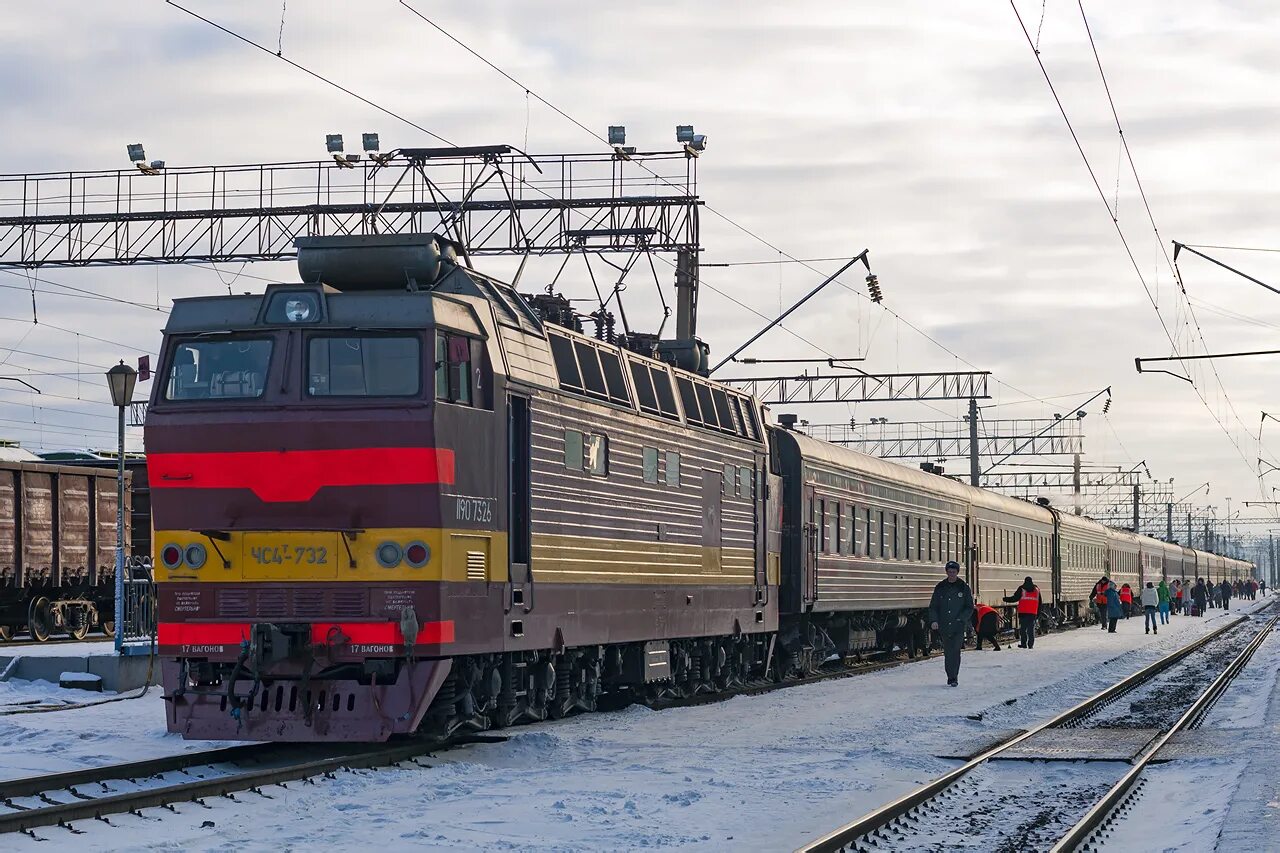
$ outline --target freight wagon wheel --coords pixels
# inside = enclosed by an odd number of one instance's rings
[[[12,626],[6,625],[0,625],[0,642],[6,642],[11,640],[14,632]]]
[[[39,642],[44,642],[49,638],[52,627],[52,614],[49,600],[44,597],[40,597],[31,603],[29,614],[28,625],[33,639]]]
[[[68,627],[67,625],[68,633],[72,639],[79,641],[85,639],[90,629],[89,613],[84,608],[76,607],[71,610]]]
[[[115,631],[114,626],[114,620],[102,620],[100,624],[100,631],[106,636],[110,637],[114,636]]]

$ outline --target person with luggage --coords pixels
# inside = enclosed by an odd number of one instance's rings
[[[1016,589],[1014,594],[1003,598],[1005,602],[1016,603],[1019,623],[1019,648],[1031,649],[1034,645],[1036,623],[1041,603],[1040,593],[1031,576],[1026,576],[1022,585]]]
[[[1203,617],[1206,608],[1208,597],[1208,590],[1204,582],[1203,578],[1197,577],[1194,585],[1191,590],[1192,609],[1189,615],[1199,617]]]

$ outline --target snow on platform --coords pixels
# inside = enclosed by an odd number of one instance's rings
[[[507,743],[477,744],[448,751],[417,766],[341,773],[313,784],[266,789],[273,799],[250,795],[145,817],[112,817],[117,829],[89,822],[78,825],[84,836],[53,828],[36,834],[83,849],[281,850],[314,845],[376,847],[387,849],[581,851],[674,848],[711,851],[789,849],[847,822],[957,765],[934,756],[978,739],[1045,720],[1238,614],[1211,610],[1207,618],[1176,617],[1158,636],[1144,635],[1141,618],[1122,621],[1115,635],[1088,628],[1038,638],[1035,650],[965,651],[958,688],[946,688],[940,655],[893,669],[709,705],[663,711],[638,708],[512,729]],[[22,775],[37,767],[55,769],[202,747],[163,735],[163,705],[155,692],[142,700],[30,717],[0,718],[0,776]],[[1256,699],[1269,698],[1275,673],[1253,685]],[[11,849],[50,849],[29,838],[18,838]],[[1248,706],[1239,706],[1233,719],[1248,727]]]

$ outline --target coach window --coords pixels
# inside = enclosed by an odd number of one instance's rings
[[[850,505],[849,509],[847,534],[848,550],[849,555],[854,556],[859,556],[857,537],[856,533],[858,524],[858,511],[856,505]]]
[[[679,487],[681,482],[680,466],[681,462],[680,453],[673,451],[667,451],[665,455],[665,479],[666,485],[673,487]]]
[[[912,520],[911,516],[906,516],[905,521],[905,559],[912,560],[917,552],[914,547],[914,534]],[[918,526],[918,517],[915,522]]]
[[[712,429],[719,429],[719,423],[710,388],[704,384],[696,383],[694,387],[701,412],[701,419],[703,424]]]
[[[739,468],[738,485],[738,496],[751,500],[755,498],[753,469],[749,467],[743,466]]]
[[[726,496],[733,496],[735,491],[736,469],[734,465],[726,463],[724,466],[722,486],[722,493]]]
[[[727,432],[737,434],[738,431],[735,426],[730,410],[728,398],[726,394],[722,389],[716,388],[711,388],[711,394],[714,400],[715,406],[720,427]]]
[[[312,396],[375,397],[396,397],[417,396],[420,391],[421,364],[419,340],[415,337],[326,337],[311,337],[308,346],[308,393]],[[459,387],[466,395],[460,402],[470,402],[470,351],[468,338],[449,338],[460,342],[453,348],[466,358],[458,371],[451,371],[451,376],[460,375],[462,382]]]
[[[650,373],[653,383],[661,415],[672,420],[679,420],[679,413],[675,400],[670,375],[665,369],[657,367],[649,367]]]
[[[827,553],[828,543],[826,517],[826,503],[824,499],[818,499],[817,504],[818,516],[817,521],[819,533],[819,553]]]
[[[846,541],[844,535],[844,505],[837,502],[835,505],[833,522],[834,538],[834,552],[838,555],[842,555],[845,553]]]
[[[886,513],[882,510],[877,512],[877,520],[879,543],[879,555],[882,559],[891,557],[892,552],[889,544],[888,535],[889,531],[886,521]]]
[[[659,453],[657,448],[647,447],[642,447],[642,474],[643,482],[651,484],[658,484]]]
[[[564,434],[564,462],[567,469],[582,471],[584,466],[584,434],[575,430],[566,430]]]
[[[922,517],[917,517],[916,522],[917,533],[916,550],[916,559],[924,562],[927,549],[925,537],[926,535],[925,521]]]
[[[472,400],[471,373],[471,351],[470,340],[464,336],[448,334],[441,332],[436,334],[435,378],[437,399],[448,402],[470,405]]]

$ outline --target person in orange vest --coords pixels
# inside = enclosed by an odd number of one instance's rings
[[[1004,602],[1015,603],[1019,621],[1019,648],[1031,649],[1034,645],[1036,623],[1039,613],[1041,601],[1040,593],[1031,576],[1026,576],[1023,585],[1016,589],[1013,595],[1004,597]]]
[[[1120,590],[1119,595],[1123,611],[1123,618],[1128,619],[1133,608],[1133,593],[1129,583],[1124,583]]]
[[[1106,631],[1108,627],[1108,621],[1107,612],[1108,602],[1106,592],[1110,585],[1110,581],[1107,577],[1103,576],[1095,586],[1093,592],[1093,599],[1102,630]]]
[[[981,650],[983,641],[988,639],[994,651],[999,651],[1000,647],[997,640],[1000,626],[1000,614],[993,608],[985,604],[977,603],[974,614],[974,618],[976,633],[976,645],[975,650]]]

